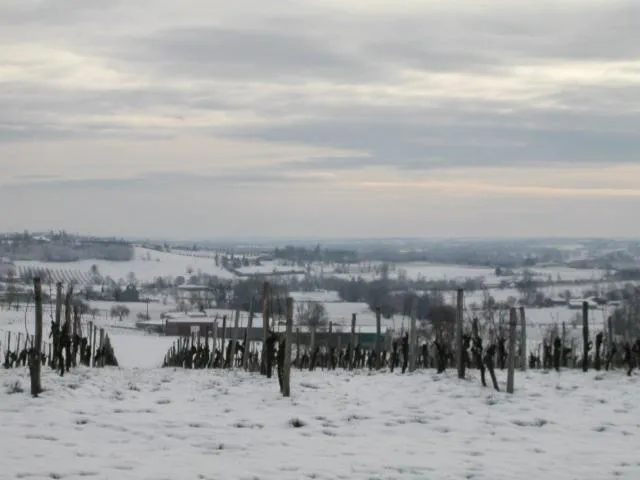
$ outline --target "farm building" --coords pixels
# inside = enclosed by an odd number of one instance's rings
[[[219,339],[222,332],[223,316],[227,316],[225,337],[230,339],[234,328],[235,314],[231,309],[226,311],[220,310],[215,315],[199,313],[183,314],[172,313],[165,315],[164,319],[158,320],[142,321],[135,324],[138,329],[171,336],[190,336],[192,333],[211,336],[215,325],[217,325],[217,334]],[[318,331],[315,335],[317,345],[326,345],[329,341],[334,345],[347,345],[350,341],[350,328],[337,324],[335,330],[330,333],[326,331]],[[375,341],[375,326],[357,326],[356,330],[357,342],[364,346],[373,346]],[[263,337],[262,318],[259,314],[254,317],[253,326],[248,333],[250,341],[261,341]],[[294,326],[294,337],[297,343],[308,344],[310,340],[310,332],[308,328]],[[238,339],[244,339],[247,326],[247,318],[246,313],[239,318],[239,328]],[[285,326],[278,323],[275,327],[276,332],[284,332]],[[390,333],[390,330],[383,328],[382,333]]]
[[[590,297],[589,299],[572,299],[568,301],[567,305],[569,309],[582,309],[583,305],[583,302],[587,302],[589,309],[596,309],[600,307],[599,303]]]

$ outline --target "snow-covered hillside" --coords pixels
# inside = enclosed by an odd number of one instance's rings
[[[516,393],[512,396],[483,388],[476,377],[460,382],[452,372],[441,376],[425,371],[410,375],[292,372],[292,398],[281,398],[276,380],[242,372],[196,371],[165,369],[79,369],[60,379],[45,368],[42,397],[35,399],[29,397],[27,370],[0,370],[0,435],[4,440],[0,477],[8,479],[72,479],[87,478],[129,480],[154,479],[257,479],[272,480],[329,479],[483,479],[488,480],[575,479],[590,480],[616,478],[635,480],[640,477],[636,438],[640,433],[635,405],[640,392],[638,376],[627,378],[620,372],[582,374],[577,372],[516,374]]]
[[[234,274],[216,265],[213,258],[200,255],[188,255],[183,252],[175,253],[158,251],[140,247],[135,247],[133,260],[126,262],[118,262],[94,260],[84,260],[66,263],[19,261],[15,262],[19,272],[25,269],[45,269],[54,272],[62,270],[74,273],[73,278],[84,279],[90,271],[93,265],[97,266],[100,275],[104,277],[110,277],[115,280],[126,279],[129,274],[133,273],[138,281],[152,281],[157,277],[165,277],[188,276],[188,270],[195,272],[199,271],[222,278],[235,278]]]

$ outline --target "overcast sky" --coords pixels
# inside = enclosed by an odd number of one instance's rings
[[[421,0],[108,0],[0,0],[0,230],[65,229],[81,233],[178,238],[209,238],[236,236],[356,237],[379,236],[640,236],[640,1],[598,0]]]

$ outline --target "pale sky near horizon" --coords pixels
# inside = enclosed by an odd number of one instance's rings
[[[279,0],[273,3],[262,0],[0,0],[0,231],[64,229],[86,234],[178,238],[209,238],[237,236],[353,237],[540,236],[640,236],[637,214],[640,203],[640,0],[443,0]]]

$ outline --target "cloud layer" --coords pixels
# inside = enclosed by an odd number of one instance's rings
[[[0,219],[0,229],[53,228],[136,235],[215,236],[222,233],[217,219],[225,217],[225,232],[240,235],[380,235],[639,235],[626,218],[640,203],[640,135],[640,43],[636,42],[640,18],[640,3],[629,0],[504,1],[476,2],[354,0],[350,2],[303,0],[278,2],[278,9],[257,0],[114,1],[60,0],[53,2],[9,0],[0,3],[0,203],[22,199],[14,212]],[[611,225],[593,222],[582,211],[606,215]],[[135,211],[148,220],[141,223]]]

